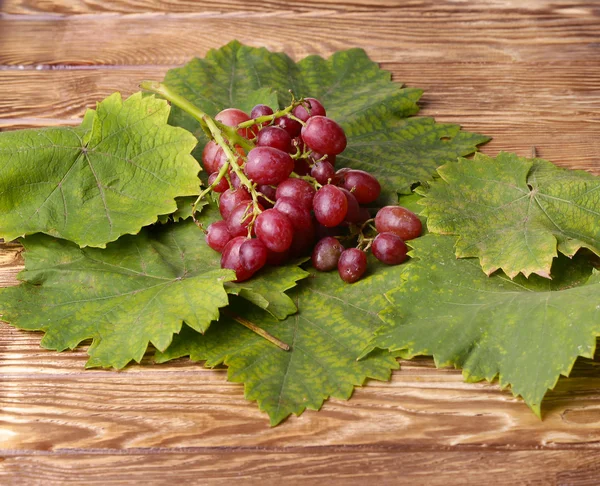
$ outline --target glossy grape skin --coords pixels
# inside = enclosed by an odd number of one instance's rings
[[[202,165],[204,169],[207,173],[212,173],[216,171],[214,162],[218,151],[221,149],[216,142],[210,140],[205,146],[202,153]]]
[[[241,181],[238,176],[235,172],[230,170],[229,173],[229,177],[231,182],[231,186],[235,189],[241,188],[239,187],[243,185],[242,184]]]
[[[375,201],[379,196],[381,192],[381,188],[380,184],[374,176],[362,170],[348,170],[343,176],[343,187],[353,192],[353,193],[360,204],[367,204]]]
[[[241,235],[230,240],[224,248],[221,257],[221,268],[234,270],[236,274],[236,278],[235,282],[241,282],[249,279],[254,274],[242,266],[240,259],[240,246],[248,239]]]
[[[209,247],[218,252],[222,252],[227,243],[231,240],[232,237],[227,228],[227,223],[223,219],[218,221],[214,222],[208,226],[207,231],[205,238],[207,243]]]
[[[262,116],[271,115],[273,114],[273,110],[272,108],[268,106],[263,104],[260,104],[253,107],[250,114],[250,118],[253,119],[257,118]]]
[[[293,170],[294,166],[294,161],[289,154],[285,152],[272,147],[256,147],[248,153],[247,161],[244,167],[244,171],[249,178],[258,184],[276,185],[287,179]]]
[[[318,222],[324,226],[329,227],[333,227],[337,226],[344,221],[347,213],[348,205],[346,197],[342,191],[338,187],[331,185],[325,185],[317,191],[313,199],[313,208],[315,216]]]
[[[333,166],[330,162],[324,161],[315,163],[311,170],[311,176],[316,179],[319,183],[323,185],[328,184],[328,180],[333,180],[336,174],[335,170]]]
[[[354,283],[362,277],[367,268],[367,258],[366,253],[356,248],[350,248],[343,251],[338,261],[338,271],[341,279],[347,283]]]
[[[248,239],[241,244],[239,252],[241,265],[248,271],[252,272],[252,274],[261,269],[266,263],[268,250],[259,239],[254,238],[252,239]]]
[[[394,233],[386,232],[378,234],[374,239],[371,247],[371,251],[376,258],[382,262],[391,265],[395,265],[401,263],[407,259],[407,247],[403,240]]]
[[[282,197],[277,199],[274,209],[278,210],[281,213],[286,215],[292,224],[295,231],[309,231],[313,226],[311,212],[300,204],[294,199],[287,197]]]
[[[294,199],[303,207],[310,211],[312,208],[312,202],[316,191],[311,184],[304,180],[296,178],[289,178],[280,183],[276,190],[276,198],[279,199],[285,197]]]
[[[228,189],[229,189],[229,184],[226,178],[227,177],[222,177],[218,184],[212,188],[213,191],[218,193],[222,193]],[[219,172],[214,172],[212,173],[211,173],[208,179],[208,185],[211,186],[218,176]]]
[[[275,209],[269,209],[262,212],[257,218],[255,222],[254,228],[257,236],[269,250],[276,252],[283,252],[289,249],[292,242],[294,231],[293,226],[288,217]]]
[[[422,229],[422,224],[417,215],[411,211],[401,206],[385,206],[379,210],[375,218],[375,227],[379,233],[390,232],[399,236],[402,240],[407,241],[415,238],[421,235]]]
[[[241,110],[234,108],[228,108],[224,110],[215,115],[214,119],[228,126],[235,126],[243,122],[250,120],[250,116]],[[238,130],[238,133],[242,136],[246,138],[253,138],[256,134],[257,128],[254,126],[250,128],[242,129]]]
[[[275,120],[276,125],[286,130],[292,139],[296,137],[301,134],[302,126],[299,122],[290,118],[286,116],[279,118]]]
[[[347,212],[344,221],[351,223],[358,223],[360,220],[360,207],[358,202],[355,197],[351,192],[344,188],[340,188],[346,197],[347,201]]]
[[[294,108],[292,112],[293,115],[298,118],[305,122],[312,116],[326,116],[326,110],[320,102],[314,98],[305,98],[305,102],[309,105],[310,113],[304,105],[299,105]]]
[[[257,137],[257,146],[268,146],[290,153],[292,150],[292,140],[287,131],[277,126],[267,126],[260,130]]]
[[[345,149],[347,142],[345,134],[341,126],[331,119],[323,116],[313,116],[308,119],[306,124],[301,130],[301,134],[304,141],[311,149],[319,153],[326,154],[338,155]]]
[[[315,246],[312,253],[312,263],[315,269],[319,271],[331,271],[337,267],[340,256],[344,250],[343,246],[339,241],[339,240],[333,237],[326,237],[319,240]]]
[[[219,210],[222,218],[226,220],[233,209],[237,205],[242,202],[251,200],[251,196],[246,190],[245,188],[233,189],[229,188],[220,195],[219,200]]]
[[[250,201],[243,201],[234,207],[226,220],[229,233],[234,237],[246,235],[248,234],[248,228],[253,216],[253,203]]]

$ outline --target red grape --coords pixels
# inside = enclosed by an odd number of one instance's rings
[[[344,221],[351,223],[358,223],[360,219],[360,207],[358,202],[355,197],[351,192],[344,188],[340,188],[346,197],[347,201],[347,212]]]
[[[284,197],[295,199],[299,204],[310,211],[312,208],[312,204],[313,198],[316,192],[314,188],[311,184],[304,180],[296,178],[288,178],[278,185],[276,192],[276,198],[278,199]]]
[[[293,226],[296,231],[306,231],[313,227],[312,219],[310,211],[305,207],[299,204],[297,200],[287,197],[282,197],[277,199],[274,208],[288,217]]]
[[[253,214],[253,203],[250,201],[243,201],[234,207],[226,220],[229,233],[234,237],[247,235],[248,231],[248,226],[252,220]]]
[[[302,129],[302,125],[297,121],[286,116],[276,119],[275,123],[280,127],[287,131],[291,138],[294,138],[300,135]]]
[[[290,153],[292,150],[292,140],[287,131],[277,126],[268,126],[263,128],[259,131],[256,144],[259,146],[268,146]]]
[[[344,250],[343,246],[335,237],[326,237],[319,240],[315,246],[312,253],[312,265],[319,271],[329,271],[337,268],[339,258]]]
[[[229,232],[227,228],[227,224],[223,219],[218,221],[214,222],[208,226],[206,236],[206,241],[209,247],[218,252],[222,252],[226,244],[230,241],[232,237]]]
[[[247,239],[240,247],[239,252],[241,265],[247,270],[254,273],[260,269],[266,264],[267,258],[267,249],[259,239]]]
[[[305,101],[308,106],[308,110],[304,104],[296,106],[292,111],[293,115],[305,122],[312,116],[325,116],[326,114],[325,108],[323,106],[319,101],[313,98],[305,98]]]
[[[367,204],[376,200],[379,196],[382,188],[376,178],[367,172],[360,170],[349,170],[343,174],[343,187],[353,192],[353,193],[360,204]]]
[[[246,190],[245,188],[233,189],[229,188],[220,195],[219,200],[219,207],[220,213],[223,219],[227,219],[229,215],[235,206],[244,201],[251,200],[251,196]]]
[[[356,248],[350,248],[343,251],[338,261],[338,271],[342,280],[348,283],[353,283],[360,279],[365,272],[367,267],[367,258],[366,253]]]
[[[218,184],[212,189],[214,192],[221,193],[225,191],[229,188],[229,184],[226,178],[227,177],[222,177]],[[211,173],[208,179],[208,185],[211,186],[218,176],[218,172],[214,172],[212,173]]]
[[[241,235],[230,240],[224,248],[221,257],[221,268],[224,268],[234,270],[236,274],[236,278],[235,282],[245,281],[251,277],[253,273],[242,266],[240,259],[240,246],[248,239]]]
[[[228,126],[235,126],[243,122],[250,120],[250,117],[246,113],[241,110],[234,108],[228,108],[224,110],[215,115],[214,119]],[[242,136],[249,139],[254,137],[256,134],[257,128],[254,126],[250,128],[242,129],[238,130],[238,133]]]
[[[288,217],[275,209],[267,209],[258,216],[254,226],[257,236],[269,250],[276,252],[283,252],[289,249],[291,245],[294,231],[293,226]]]
[[[294,167],[294,162],[288,153],[282,151],[272,147],[256,147],[248,153],[247,161],[244,167],[244,171],[248,177],[258,184],[277,185],[289,177]]]
[[[375,227],[379,233],[390,232],[395,234],[405,241],[413,239],[421,235],[422,229],[422,225],[417,215],[411,211],[401,206],[385,206],[378,211],[375,218]]]
[[[308,120],[307,124],[301,130],[302,137],[305,143],[314,151],[324,154],[331,154],[336,155],[341,153],[345,149],[347,142],[345,134],[341,126],[331,119],[323,116],[311,116]]]
[[[272,108],[268,106],[263,104],[260,104],[253,107],[250,114],[250,118],[254,119],[260,117],[273,114],[273,110]]]
[[[310,164],[306,158],[299,158],[294,160],[294,168],[293,172],[297,174],[298,175],[302,176],[310,174],[311,170],[311,168]]]
[[[319,183],[323,185],[328,184],[328,180],[333,180],[336,174],[335,170],[333,166],[330,162],[324,161],[315,163],[311,170],[311,176],[316,179]]]
[[[374,239],[371,248],[372,253],[376,258],[384,263],[391,265],[395,265],[403,262],[407,257],[407,247],[403,240],[394,233],[386,232],[378,234]]]
[[[313,201],[313,208],[315,216],[318,222],[324,226],[331,227],[337,226],[345,219],[348,207],[347,199],[341,189],[332,185],[325,185],[318,190],[315,195]]]
[[[311,225],[307,229],[295,231],[290,249],[290,256],[297,257],[309,255],[315,243],[316,232],[311,220]]]
[[[262,194],[262,196],[259,195],[258,202],[265,208],[272,208],[274,203],[268,202],[267,198],[271,201],[276,201],[276,187],[269,185],[258,185],[256,188],[258,192]]]

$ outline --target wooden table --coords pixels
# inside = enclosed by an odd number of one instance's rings
[[[538,420],[521,401],[495,384],[464,384],[459,371],[435,369],[428,358],[405,362],[389,383],[371,382],[356,391],[350,402],[328,400],[320,412],[309,411],[270,429],[267,417],[243,397],[241,385],[226,382],[225,370],[207,370],[184,359],[163,366],[148,361],[119,372],[84,369],[85,349],[57,354],[39,348],[40,334],[19,331],[0,323],[0,484],[213,484],[240,479],[247,483],[348,484],[375,482],[386,484],[598,484],[600,480],[600,375],[597,361],[579,360],[570,379],[562,379],[543,404],[544,421]],[[246,44],[284,51],[297,60],[309,54],[331,55],[336,50],[358,45],[393,74],[394,79],[425,90],[421,113],[494,137],[481,151],[492,156],[505,149],[529,156],[534,145],[539,155],[562,166],[600,172],[600,3],[596,1],[492,0],[481,2],[414,0],[271,2],[170,0],[162,2],[147,0],[4,0],[0,10],[0,129],[77,124],[85,109],[117,89],[129,95],[143,78],[161,79],[166,71],[235,38]],[[0,253],[0,285],[14,285],[22,262],[17,244],[5,244]]]

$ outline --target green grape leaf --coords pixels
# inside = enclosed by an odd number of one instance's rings
[[[387,322],[375,335],[363,355],[376,348],[402,353],[406,359],[419,355],[433,355],[436,365],[461,367],[467,381],[492,380],[498,375],[502,387],[510,385],[515,396],[521,396],[539,417],[541,401],[548,390],[554,387],[560,375],[568,375],[577,356],[593,357],[597,337],[600,333],[600,306],[597,299],[600,294],[600,273],[592,269],[587,258],[579,254],[572,260],[563,256],[557,259],[552,269],[552,280],[533,275],[528,279],[518,275],[513,281],[500,271],[488,277],[481,270],[475,259],[455,259],[454,252],[455,237],[430,234],[411,241],[413,259],[402,275],[403,285],[385,294],[392,304],[379,315]]]
[[[461,131],[459,125],[437,124],[431,118],[413,117],[418,111],[417,102],[423,91],[412,88],[402,88],[401,84],[391,81],[391,75],[369,59],[364,51],[356,48],[338,52],[326,60],[318,56],[310,56],[296,63],[284,54],[246,46],[234,41],[219,49],[209,51],[205,59],[195,59],[183,67],[169,70],[164,81],[169,87],[211,115],[227,107],[247,108],[245,100],[257,90],[266,95],[265,87],[271,88],[278,96],[280,107],[290,102],[290,89],[298,96],[310,96],[318,98],[328,110],[328,115],[340,123],[346,132],[349,141],[345,152],[338,156],[339,164],[368,171],[377,177],[382,185],[381,202],[396,202],[398,193],[409,193],[412,184],[431,180],[437,167],[462,155],[473,153],[479,145],[490,139],[481,135]],[[169,123],[186,128],[205,140],[197,121],[175,107]],[[273,100],[261,101],[272,106]]]
[[[192,217],[192,207],[197,198],[196,196],[188,196],[184,197],[179,197],[175,199],[177,207],[173,213],[160,215],[158,218],[158,223],[164,224],[172,221],[176,222],[185,220]],[[202,200],[197,203],[196,209],[199,213],[208,202],[207,200]]]
[[[542,159],[526,159],[510,153],[500,153],[495,159],[478,153],[473,160],[462,159],[439,168],[440,179],[430,185],[430,189],[422,191],[426,197],[421,202],[426,208],[423,212],[428,218],[428,230],[435,233],[459,235],[456,250],[456,257],[478,257],[484,270],[488,275],[501,268],[511,278],[521,272],[526,276],[534,273],[549,278],[552,261],[558,251],[571,257],[581,248],[588,248],[600,256],[600,178],[584,171],[576,171],[559,168]]]
[[[383,294],[390,288],[390,282],[396,282],[403,266],[387,266],[371,261],[368,275],[352,285],[344,283],[336,272],[322,273],[316,272],[292,289],[288,294],[298,307],[298,312],[280,322],[263,311],[238,300],[231,305],[218,323],[203,335],[182,331],[166,351],[157,353],[156,360],[162,362],[188,355],[195,361],[206,360],[206,366],[212,367],[222,363],[228,366],[229,381],[245,383],[245,398],[257,401],[260,409],[267,412],[273,426],[293,413],[298,415],[306,409],[318,410],[329,396],[341,399],[349,399],[355,386],[361,386],[367,378],[388,380],[392,369],[399,368],[396,360],[387,352],[374,352],[366,360],[357,361],[357,357],[375,331],[383,324],[377,313],[389,305]],[[241,317],[262,328],[292,347],[287,353],[243,327],[235,320]]]
[[[297,311],[296,305],[285,292],[296,285],[296,282],[307,277],[309,273],[303,270],[298,265],[303,261],[295,260],[282,265],[273,267],[267,266],[262,269],[250,279],[241,283],[231,282],[226,283],[226,291],[232,295],[238,295],[264,309],[278,319],[283,319]],[[208,201],[202,211],[197,217],[198,222],[206,229],[213,222],[222,219],[217,204]],[[217,252],[213,252],[213,256],[218,264],[220,256]]]
[[[0,308],[4,320],[21,329],[46,331],[41,346],[57,350],[72,349],[85,340],[92,339],[87,367],[97,366],[121,368],[132,360],[140,361],[150,341],[157,349],[164,349],[170,344],[173,334],[179,332],[184,321],[199,332],[204,332],[212,321],[219,318],[219,308],[228,305],[228,297],[223,285],[236,277],[231,270],[221,269],[207,245],[197,243],[203,240],[202,232],[191,222],[155,226],[134,236],[127,235],[103,249],[80,248],[70,242],[43,235],[35,235],[24,239],[25,253],[25,270],[18,275],[23,284],[0,291]]]
[[[144,226],[155,222],[160,214],[172,213],[176,208],[175,197],[197,194],[199,190],[198,164],[190,154],[197,140],[185,130],[167,125],[169,104],[152,96],[143,97],[138,93],[123,101],[118,92],[98,104],[96,110],[89,110],[79,128],[68,127],[13,131],[0,134],[0,236],[8,240],[39,232],[70,240],[83,247],[88,246],[102,247],[124,234],[135,234]]]

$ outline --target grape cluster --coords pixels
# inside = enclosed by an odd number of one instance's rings
[[[235,270],[238,282],[246,280],[267,264],[278,265],[292,258],[311,255],[314,267],[320,271],[338,269],[341,279],[350,283],[359,279],[367,269],[367,249],[382,262],[393,265],[405,261],[407,249],[404,241],[421,235],[421,222],[415,214],[399,206],[387,206],[379,210],[373,221],[370,211],[364,206],[375,202],[381,191],[381,186],[375,177],[365,171],[346,168],[335,170],[335,157],[344,151],[347,141],[342,127],[326,115],[324,106],[315,98],[306,98],[277,113],[265,105],[256,105],[249,114],[234,108],[223,110],[214,117],[222,126],[235,128],[229,139],[207,142],[202,155],[202,165],[209,175],[209,188],[219,194],[219,208],[222,220],[213,223],[206,229],[206,240],[209,246],[222,254],[220,267]],[[345,248],[341,241],[352,242],[351,248]]]

